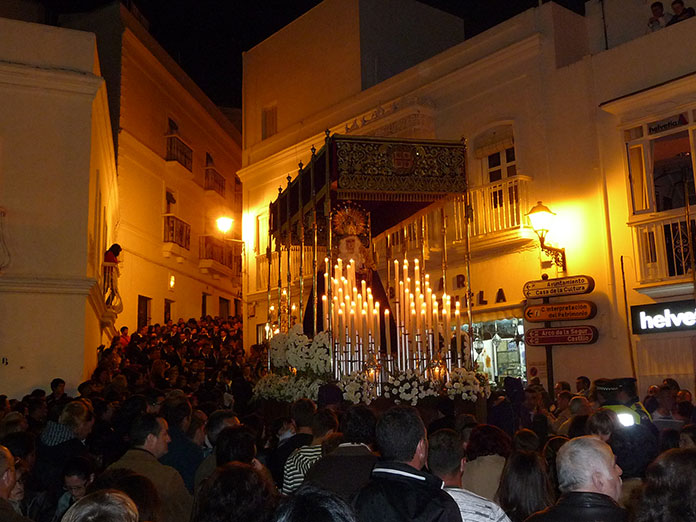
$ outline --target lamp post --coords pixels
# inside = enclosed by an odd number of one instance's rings
[[[534,231],[538,236],[541,250],[551,257],[556,265],[564,272],[566,271],[566,258],[565,249],[550,246],[545,244],[546,236],[550,228],[553,218],[556,214],[551,211],[547,206],[543,205],[539,200],[536,205],[526,214]]]

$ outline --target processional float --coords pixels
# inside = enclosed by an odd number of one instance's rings
[[[473,334],[469,274],[468,217],[464,236],[467,273],[465,301],[453,303],[447,292],[447,223],[444,205],[454,197],[466,196],[466,145],[462,142],[330,135],[327,130],[324,146],[318,151],[312,146],[310,162],[305,166],[300,164],[296,178],[288,176],[286,189],[279,187],[277,199],[269,204],[269,217],[267,303],[268,309],[267,336],[288,331],[295,321],[302,321],[306,335],[315,335],[322,330],[329,333],[333,371],[336,379],[359,369],[383,376],[389,372],[413,369],[435,378],[453,367],[469,367],[471,362],[470,338]],[[437,211],[439,205],[441,228],[441,267],[441,279],[432,285],[426,271],[425,216],[405,234],[414,236],[422,252],[412,260],[405,257],[407,238],[402,233],[386,234],[384,279],[376,269],[376,253],[372,239],[423,210]],[[307,263],[311,265],[311,287],[306,298]],[[293,273],[298,275],[299,296],[293,295]],[[277,293],[272,293],[272,281],[277,276]]]

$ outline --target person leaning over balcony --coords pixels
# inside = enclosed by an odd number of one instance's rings
[[[671,5],[674,14],[672,18],[666,25],[669,26],[687,19],[692,17],[696,15],[694,8],[690,7],[685,7],[683,0],[674,0]]]
[[[672,20],[672,15],[664,12],[664,6],[662,2],[658,1],[652,3],[650,7],[652,14],[647,23],[649,32],[653,32],[663,28]]]

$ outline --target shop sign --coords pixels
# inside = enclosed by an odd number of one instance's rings
[[[688,125],[688,113],[682,113],[654,122],[648,123],[648,134],[652,135],[683,126]]]
[[[594,326],[586,325],[581,326],[567,327],[539,328],[526,330],[524,335],[526,344],[532,346],[563,345],[591,344],[597,341],[598,337],[598,331]]]
[[[677,301],[645,305],[631,306],[632,330],[634,334],[659,333],[665,333],[675,331],[696,330],[696,309],[694,300],[686,300],[682,301]]]
[[[540,298],[573,295],[586,294],[592,292],[595,286],[595,283],[592,277],[583,275],[559,278],[540,280],[526,282],[523,288],[524,295],[528,298]]]
[[[526,307],[524,311],[524,317],[526,321],[531,322],[562,321],[575,320],[585,320],[593,318],[596,314],[597,309],[595,303],[588,301],[576,301],[574,302],[569,302],[550,304],[531,305]]]

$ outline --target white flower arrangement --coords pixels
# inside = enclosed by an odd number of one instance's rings
[[[476,373],[462,368],[454,368],[449,372],[448,380],[445,384],[444,389],[448,397],[453,398],[460,398],[466,401],[470,401],[475,402],[484,390]]]
[[[383,396],[386,398],[392,398],[398,404],[402,402],[411,404],[413,407],[421,400],[429,396],[438,396],[438,392],[436,383],[427,378],[420,371],[408,369],[402,372],[396,372],[390,375],[383,387]]]
[[[254,398],[259,399],[269,399],[287,402],[292,402],[301,398],[309,398],[316,401],[318,398],[318,392],[319,388],[324,382],[319,379],[314,379],[292,375],[281,375],[270,373],[260,379],[254,387]]]
[[[343,391],[343,395],[344,399],[354,404],[364,403],[369,405],[372,401],[374,397],[373,388],[374,384],[369,381],[365,372],[357,370],[349,374],[343,375],[338,385]]]
[[[286,350],[288,339],[288,335],[284,333],[277,333],[270,339],[269,344],[271,361],[271,365],[275,368],[286,368],[288,365]]]
[[[310,342],[309,338],[304,334],[300,325],[295,325],[285,339],[285,344],[284,349],[279,348],[275,351],[279,354],[284,353],[286,365],[293,367],[300,374],[308,374],[313,377],[320,376],[330,373],[331,369],[330,343],[328,333],[323,332],[319,334]],[[278,362],[283,359],[279,355]]]

